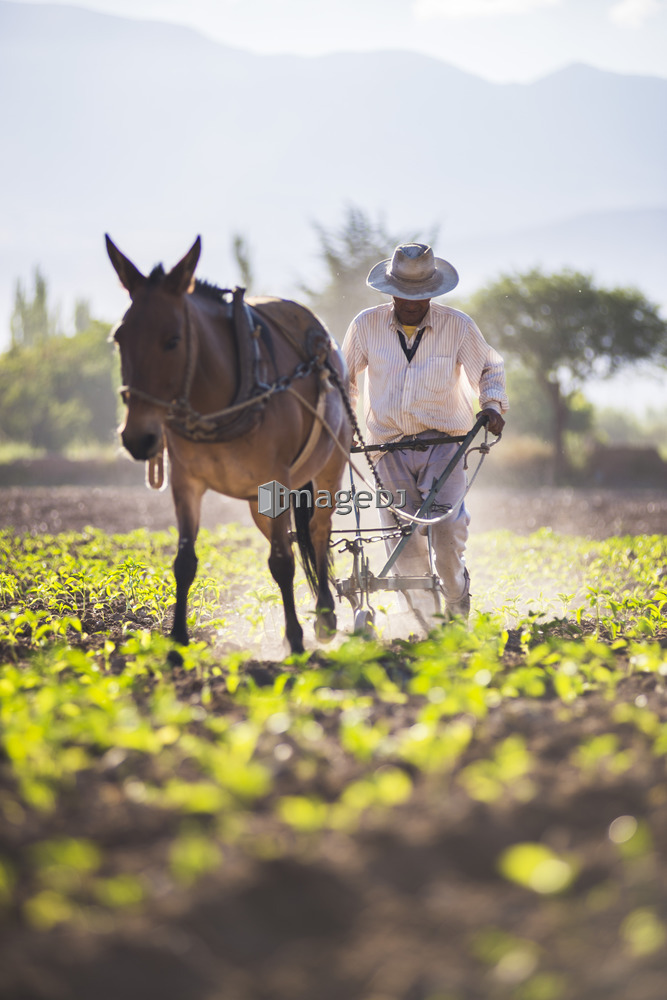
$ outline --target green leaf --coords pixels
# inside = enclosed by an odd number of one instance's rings
[[[218,846],[208,837],[192,832],[187,832],[179,837],[172,845],[169,852],[169,862],[171,871],[178,880],[187,884],[192,883],[205,874],[220,867],[222,860],[222,854]]]
[[[577,875],[577,866],[573,860],[561,857],[543,844],[526,842],[516,844],[505,850],[499,858],[498,867],[501,874],[507,879],[540,894],[555,894],[563,891],[571,885]]]

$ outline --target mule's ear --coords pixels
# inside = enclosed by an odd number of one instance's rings
[[[165,278],[165,288],[172,293],[178,295],[183,294],[189,290],[191,285],[194,274],[201,252],[201,237],[198,235],[193,245],[180,262],[175,265]]]
[[[108,234],[105,234],[107,251],[112,264],[122,284],[131,296],[146,279],[130,260],[123,255],[110,238]]]

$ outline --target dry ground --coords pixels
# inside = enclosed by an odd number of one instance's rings
[[[646,489],[620,490],[529,489],[518,491],[474,487],[466,501],[472,514],[472,531],[479,532],[500,529],[529,533],[541,527],[550,527],[557,532],[602,538],[614,535],[667,533],[667,494],[663,491]],[[0,488],[0,527],[11,527],[20,532],[54,533],[81,529],[87,525],[106,529],[111,533],[128,531],[144,526],[152,530],[166,529],[175,523],[170,492],[157,493],[141,487],[64,487]],[[232,521],[251,524],[247,504],[210,493],[204,497],[202,525],[209,528]],[[338,527],[352,527],[351,518],[338,517]]]

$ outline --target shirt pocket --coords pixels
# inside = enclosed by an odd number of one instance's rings
[[[420,360],[414,373],[416,383],[415,400],[425,404],[441,402],[453,390],[456,381],[455,358],[448,356],[434,356]],[[411,367],[417,362],[417,354]]]

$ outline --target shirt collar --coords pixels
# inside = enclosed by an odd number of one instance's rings
[[[428,328],[432,328],[433,324],[432,319],[432,306],[431,303],[425,315],[422,319],[416,326],[416,331]],[[402,330],[403,328],[396,315],[393,301],[390,305],[390,318],[389,316],[390,327],[395,331]]]

